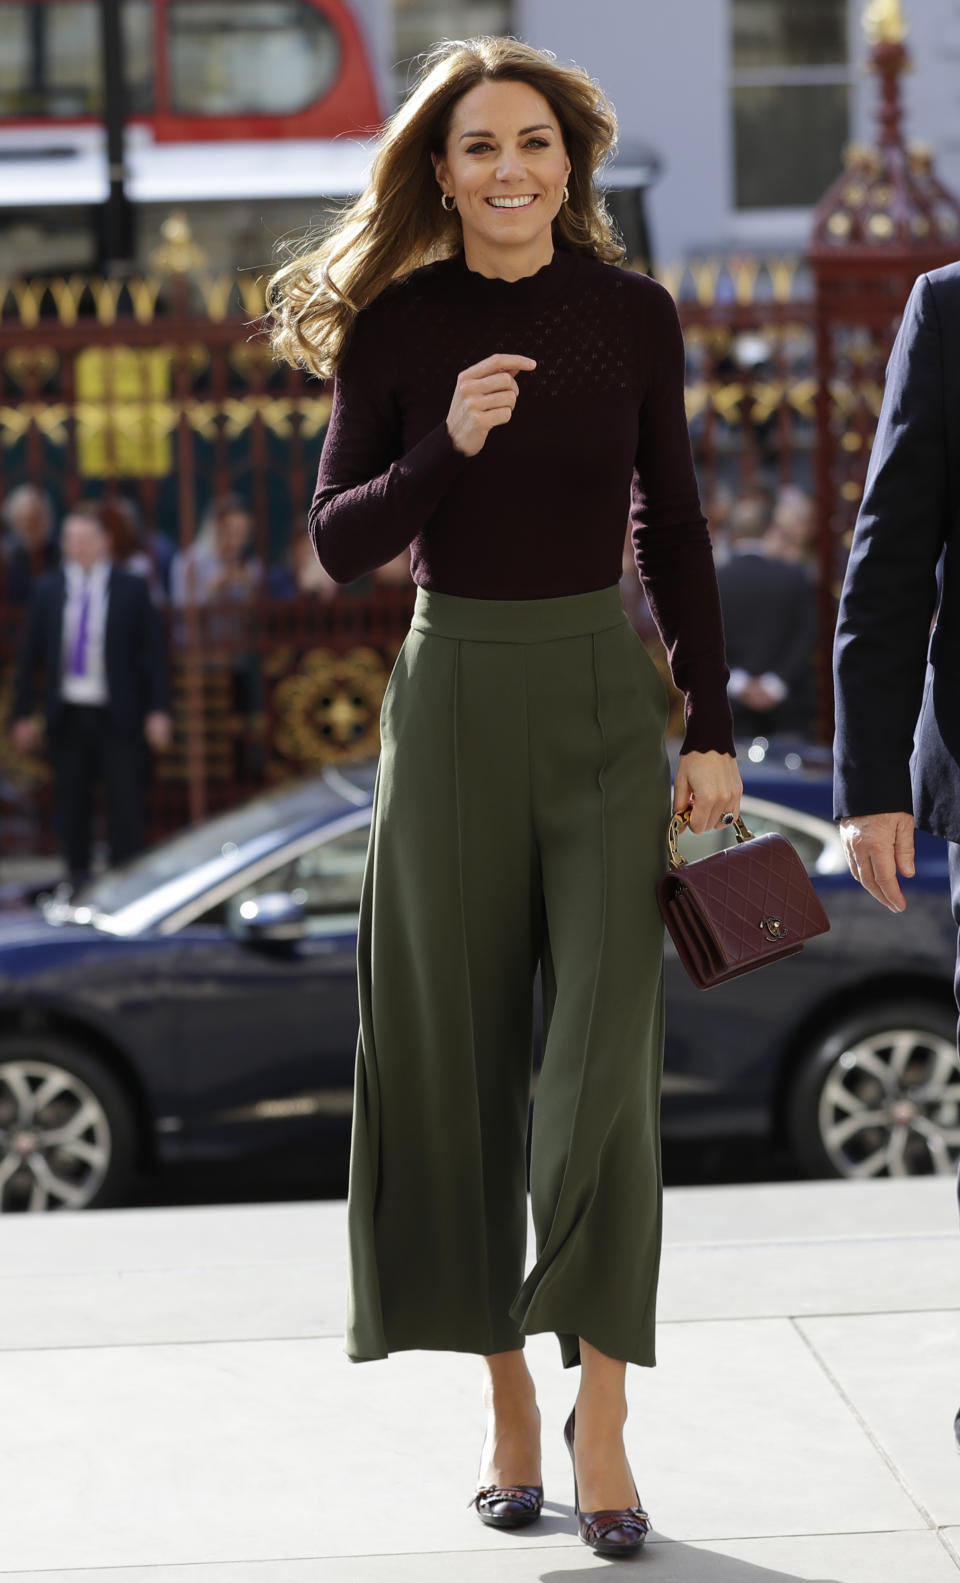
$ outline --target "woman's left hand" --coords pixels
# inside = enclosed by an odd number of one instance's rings
[[[743,786],[735,758],[729,754],[712,751],[706,753],[692,752],[680,756],[675,779],[673,811],[677,814],[692,805],[689,827],[694,833],[701,834],[713,828],[722,828],[722,816],[727,813],[739,816]]]

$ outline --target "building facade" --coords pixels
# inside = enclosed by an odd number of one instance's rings
[[[865,0],[687,0],[675,5],[646,0],[515,0],[507,26],[522,37],[584,67],[599,80],[617,107],[623,150],[641,144],[661,157],[663,173],[648,197],[654,249],[660,263],[703,254],[724,254],[740,250],[777,251],[801,248],[809,237],[812,206],[841,167],[844,145],[871,139],[876,92],[865,66],[868,44],[862,25]],[[960,188],[960,0],[903,0],[914,70],[904,83],[908,137],[935,148],[939,176],[952,189]]]

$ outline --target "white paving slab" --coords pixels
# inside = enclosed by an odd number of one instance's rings
[[[0,1221],[0,1349],[341,1334],[345,1272],[344,1205],[321,1203],[106,1211],[87,1216],[7,1217]],[[659,1314],[662,1320],[757,1317],[960,1307],[960,1262],[952,1257],[955,1243],[953,1185],[932,1179],[903,1182],[778,1184],[768,1187],[667,1190]]]
[[[652,1372],[629,1370],[633,1467],[658,1531],[681,1540],[924,1528],[924,1520],[825,1375],[788,1319],[662,1325],[658,1337],[658,1367]]]
[[[960,1313],[931,1312],[922,1314],[902,1313],[801,1321],[798,1326],[861,1417],[886,1456],[896,1465],[909,1491],[939,1526],[960,1524],[960,1464],[955,1447],[953,1420],[960,1402]]]
[[[657,1317],[666,1320],[829,1314],[960,1307],[960,1237],[953,1233],[895,1238],[851,1237],[773,1245],[765,1242],[708,1245],[668,1244],[663,1251]]]
[[[534,1336],[527,1345],[544,1415],[545,1518],[532,1530],[510,1535],[482,1528],[467,1505],[480,1453],[479,1360],[467,1354],[401,1353],[384,1362],[353,1366],[341,1352],[346,1213],[342,1202],[101,1212],[86,1216],[0,1217],[0,1578],[89,1583],[401,1583],[548,1580],[602,1567],[575,1538],[569,1461],[560,1434],[579,1376],[562,1369],[554,1336]],[[657,1526],[640,1564],[660,1583],[945,1583],[960,1571],[960,1460],[952,1449],[952,1416],[960,1400],[956,1205],[952,1181],[891,1182],[668,1190],[657,1370],[628,1369],[628,1445],[641,1493]],[[432,1493],[429,1551],[409,1494],[421,1477]],[[931,1524],[956,1525],[938,1538]]]
[[[833,1181],[797,1182],[742,1186],[670,1188],[664,1196],[664,1239],[668,1244],[761,1241],[775,1244],[810,1239],[819,1241],[833,1237],[893,1237],[917,1234],[959,1233],[956,1183],[952,1176],[837,1183]]]
[[[17,1433],[0,1441],[0,1554],[7,1569],[113,1566],[364,1553],[412,1553],[424,1546],[418,1509],[410,1500],[411,1478],[430,1481],[433,1545],[440,1550],[476,1549],[477,1516],[465,1506],[474,1483],[481,1431],[477,1360],[469,1355],[401,1353],[382,1363],[350,1364],[336,1341],[291,1341],[7,1352],[0,1357],[0,1400]],[[663,1326],[658,1370],[628,1370],[631,1407],[628,1441],[639,1487],[659,1533],[689,1539],[921,1528],[924,1522],[787,1320]],[[562,1371],[555,1337],[539,1336],[529,1346],[543,1410],[546,1515],[533,1536],[489,1533],[492,1548],[578,1543],[571,1528],[571,1471],[559,1433],[576,1385],[576,1371]]]
[[[82,1215],[7,1216],[0,1219],[0,1282],[30,1274],[159,1269],[276,1263],[312,1256],[319,1248],[338,1247],[342,1236],[343,1203],[323,1202],[102,1210]]]
[[[635,1564],[620,1562],[616,1576],[635,1573],[655,1583],[822,1583],[957,1583],[958,1569],[944,1545],[932,1533],[834,1535],[733,1541],[700,1545],[650,1541]],[[499,1548],[495,1555],[481,1544],[475,1551],[425,1552],[399,1556],[362,1556],[198,1565],[9,1573],[0,1568],[4,1583],[451,1583],[549,1583],[552,1579],[600,1576],[605,1563],[591,1557],[581,1545],[572,1550],[548,1545],[514,1551]]]
[[[0,1350],[21,1348],[341,1335],[344,1311],[343,1211],[335,1227],[329,1214],[313,1225],[311,1239],[283,1261],[203,1264],[203,1247],[184,1250],[184,1263],[178,1267],[97,1269],[63,1275],[25,1273],[0,1277]],[[788,1253],[762,1242],[710,1246],[666,1245],[663,1255],[658,1310],[660,1321],[960,1308],[960,1261],[955,1237],[917,1235],[898,1239],[846,1239],[791,1244]]]
[[[402,1353],[383,1363],[351,1364],[332,1341],[263,1342],[12,1352],[0,1356],[0,1398],[6,1423],[17,1425],[17,1434],[0,1438],[0,1558],[9,1570],[247,1560],[422,1548],[421,1524],[410,1502],[410,1474],[421,1467],[439,1513],[431,1527],[437,1549],[473,1548],[480,1524],[466,1503],[474,1487],[482,1432],[478,1361],[469,1355]],[[553,1498],[571,1483],[557,1423],[550,1447]],[[562,1543],[576,1544],[564,1506],[539,1526]],[[556,1341],[537,1338],[556,1375],[560,1374]],[[522,1538],[490,1532],[495,1548]]]
[[[342,1334],[343,1325],[342,1279],[327,1278],[316,1262],[289,1262],[283,1263],[173,1269],[104,1271],[94,1275],[28,1276],[0,1283],[0,1350],[140,1344],[154,1342],[236,1340]]]

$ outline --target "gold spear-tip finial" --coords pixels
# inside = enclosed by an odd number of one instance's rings
[[[900,0],[869,0],[863,15],[863,27],[872,44],[901,44],[907,36],[908,25],[904,16]]]

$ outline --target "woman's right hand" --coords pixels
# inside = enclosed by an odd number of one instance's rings
[[[514,374],[520,371],[532,371],[536,366],[535,360],[516,354],[495,354],[461,371],[445,424],[456,449],[467,455],[475,455],[481,450],[492,427],[508,423],[520,390]]]

